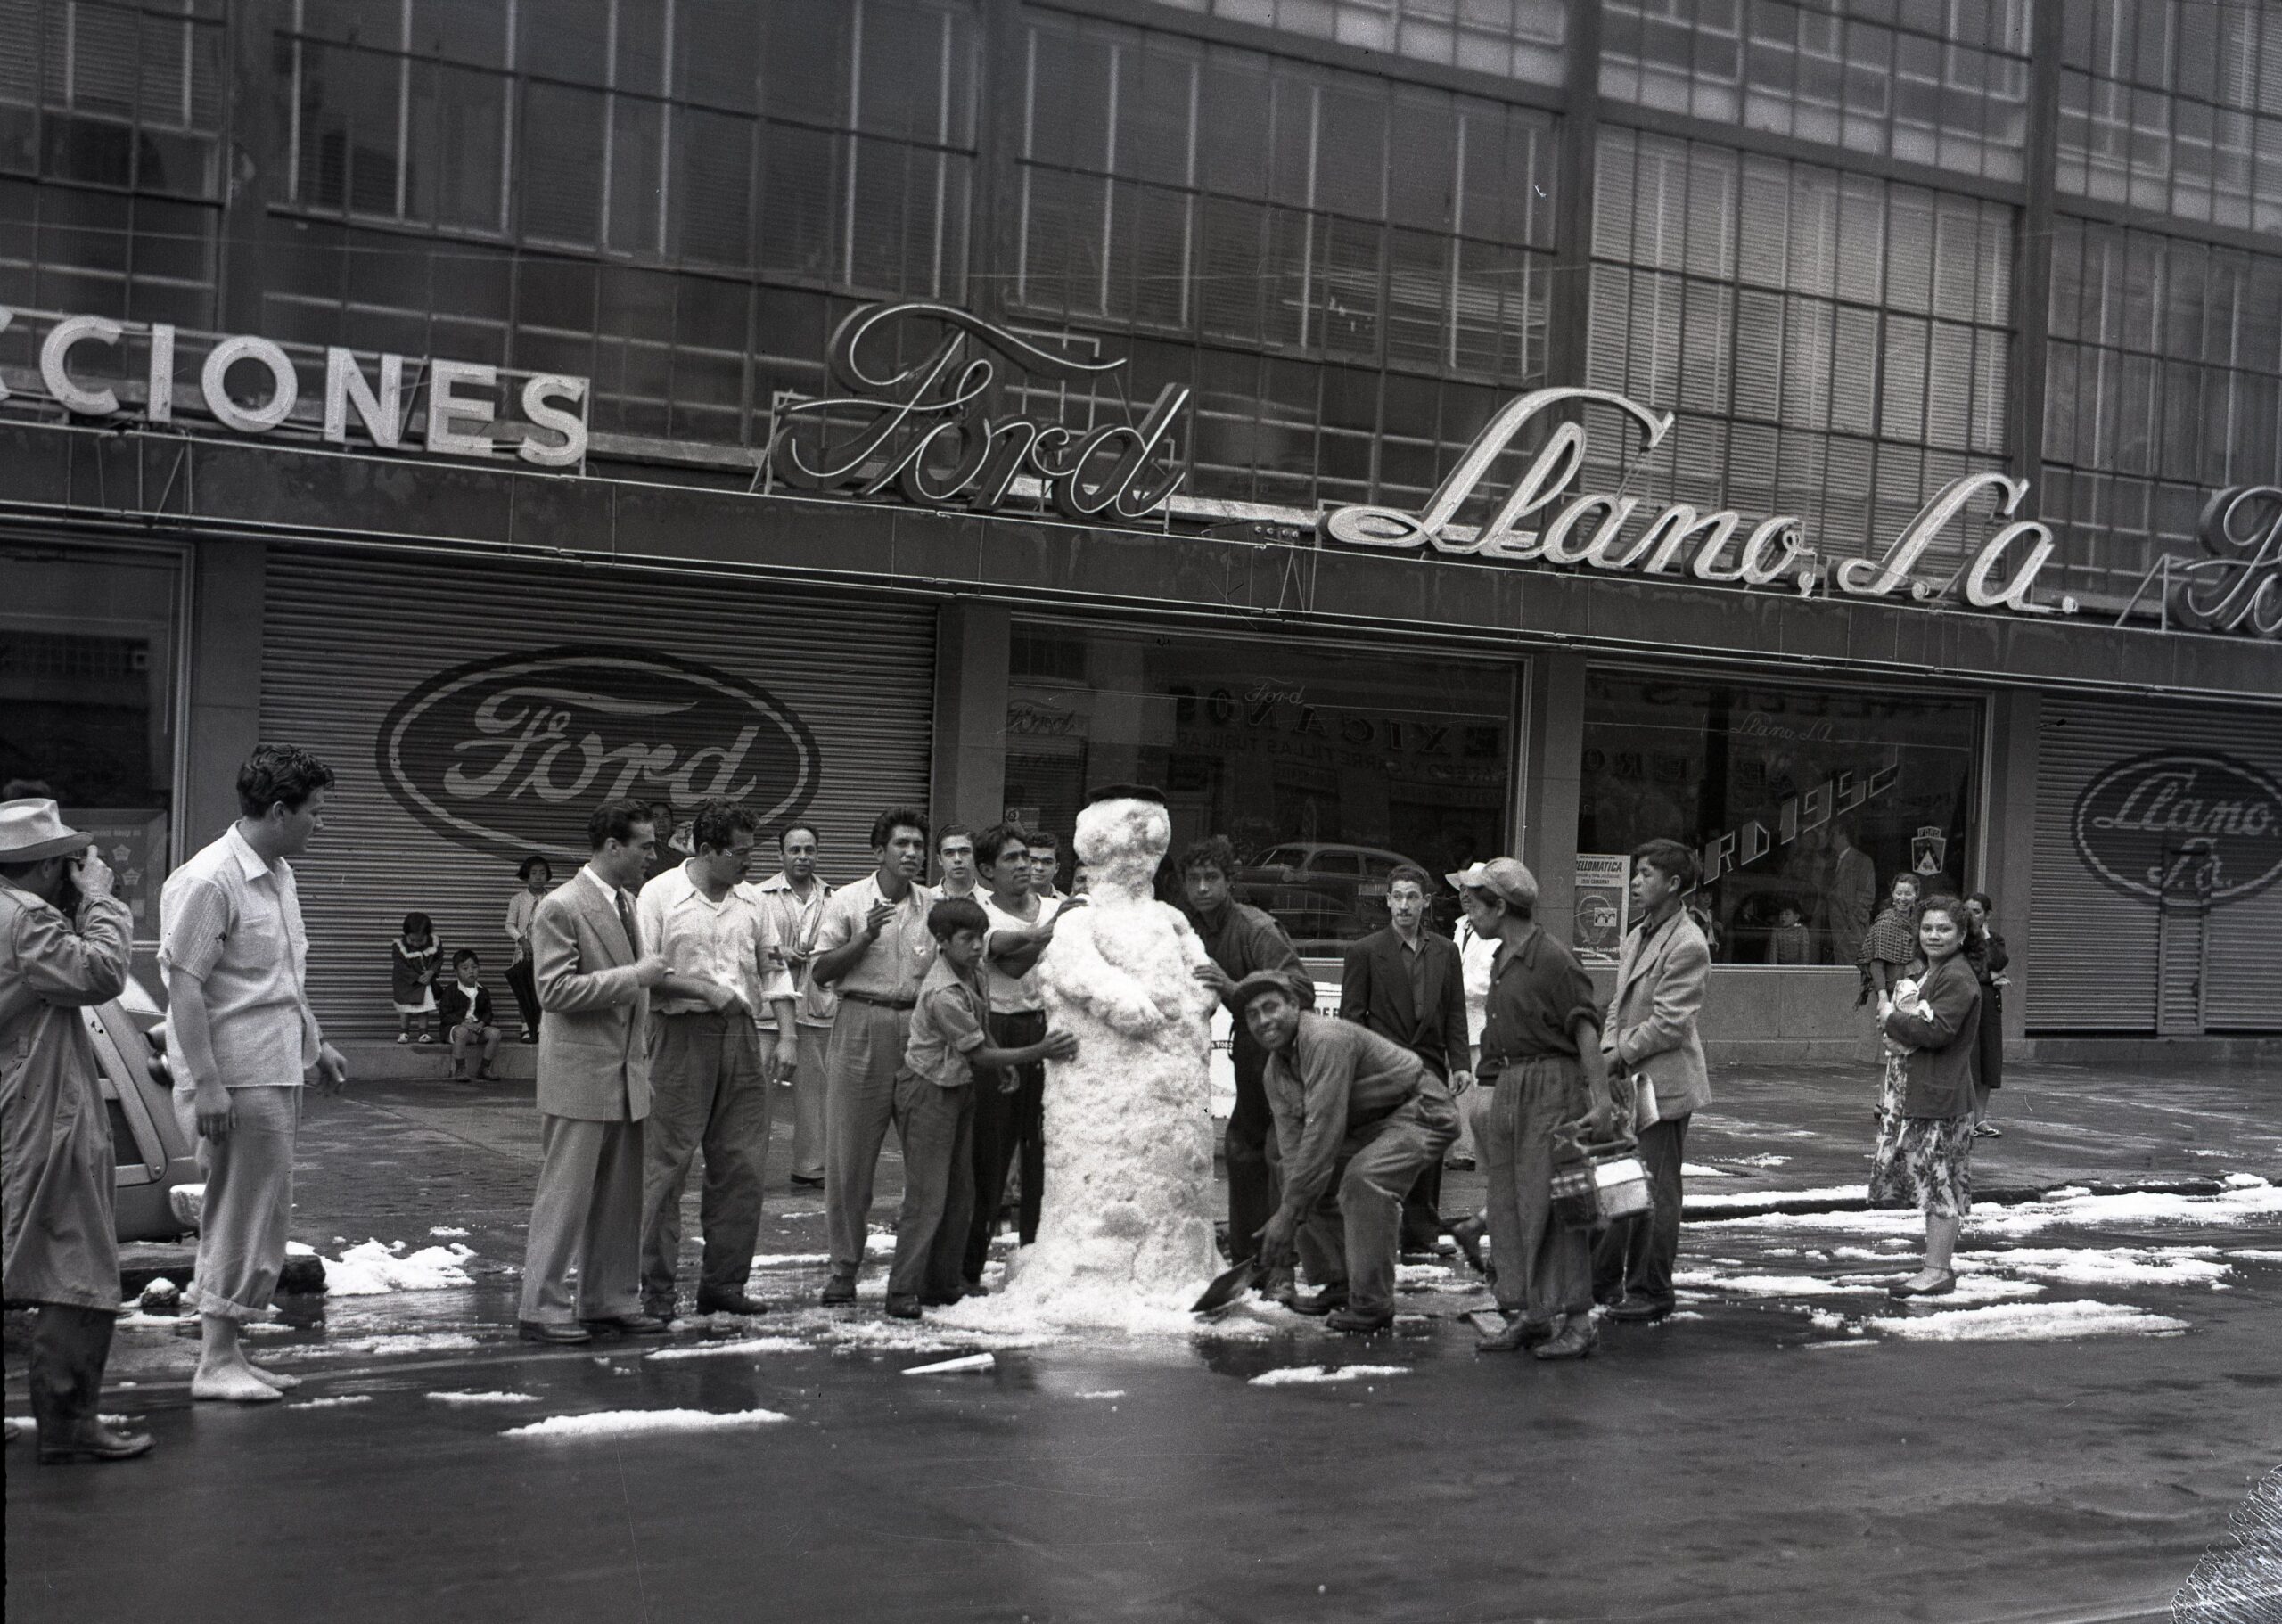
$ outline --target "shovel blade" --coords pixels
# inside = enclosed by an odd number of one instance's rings
[[[1258,1271],[1257,1259],[1244,1259],[1216,1276],[1194,1305],[1191,1311],[1196,1314],[1209,1314],[1227,1307],[1244,1294],[1252,1284]]]

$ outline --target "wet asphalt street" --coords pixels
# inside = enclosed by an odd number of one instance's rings
[[[2015,1129],[1987,1159],[1983,1184],[2200,1174],[2199,1193],[1978,1208],[1957,1299],[1904,1308],[1881,1290],[1915,1248],[1908,1223],[1850,1212],[1695,1222],[1687,1234],[1685,1314],[1658,1327],[1608,1326],[1599,1357],[1573,1366],[1474,1354],[1465,1313],[1485,1301],[1461,1268],[1409,1267],[1396,1332],[1357,1341],[1271,1308],[1243,1312],[1204,1338],[1002,1341],[809,1307],[822,1275],[817,1203],[774,1194],[753,1290],[780,1306],[750,1323],[683,1322],[673,1337],[545,1350],[513,1340],[513,1296],[530,1169],[513,1097],[391,1086],[312,1111],[295,1233],[330,1256],[368,1236],[428,1248],[432,1226],[468,1228],[465,1286],[289,1301],[266,1355],[308,1378],[285,1404],[249,1410],[189,1404],[193,1344],[162,1323],[124,1326],[105,1402],[157,1433],[157,1454],[125,1467],[37,1468],[22,1439],[7,1452],[7,1619],[632,1620],[1915,1620],[2056,1624],[2158,1618],[2259,1477],[2282,1459],[2282,1213],[2253,1178],[2282,1176],[2276,1090],[2255,1077],[2187,1079],[2158,1105],[2097,1072],[2024,1075]],[[1728,1091],[1730,1132],[1691,1141],[1691,1196],[1859,1180],[1858,1080],[1835,1070]],[[674,1409],[782,1420],[692,1435],[507,1436],[546,1418]],[[1256,1385],[1273,1371],[1356,1364],[1392,1368],[1349,1382]],[[1920,1340],[2002,1316],[2036,1341]],[[908,1366],[989,1349],[989,1370],[907,1376]],[[10,1327],[8,1413],[23,1415],[20,1325]],[[2069,1314],[2108,1333],[2056,1341]]]

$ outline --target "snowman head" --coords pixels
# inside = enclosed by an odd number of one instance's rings
[[[1137,798],[1112,797],[1094,801],[1080,811],[1076,819],[1074,846],[1079,857],[1087,866],[1090,895],[1099,900],[1112,897],[1139,898],[1150,895],[1156,870],[1170,847],[1170,825],[1166,808],[1159,801]]]

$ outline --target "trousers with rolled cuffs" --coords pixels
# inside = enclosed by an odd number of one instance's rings
[[[1310,1281],[1335,1293],[1343,1288],[1350,1313],[1374,1318],[1392,1315],[1402,1201],[1424,1169],[1436,1164],[1457,1135],[1459,1119],[1447,1087],[1408,1049],[1351,1022],[1303,1012],[1290,1046],[1269,1059],[1266,1078],[1282,1162],[1283,1210],[1297,1217],[1299,1254]]]

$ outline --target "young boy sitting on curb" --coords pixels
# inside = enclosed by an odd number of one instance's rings
[[[986,1029],[987,1000],[979,978],[989,921],[980,903],[961,897],[940,901],[930,909],[926,924],[940,947],[913,1010],[904,1064],[898,1072],[893,1110],[902,1144],[905,1184],[885,1308],[890,1316],[916,1320],[923,1306],[948,1306],[964,1296],[963,1258],[974,1197],[973,1156],[975,1074],[986,1074],[981,1086],[1011,1089],[1019,1085],[1013,1069],[1045,1059],[1067,1061],[1077,1054],[1077,1040],[1063,1029],[1049,1030],[1039,1043],[1014,1047],[990,1046]]]
[[[449,1037],[452,1056],[452,1078],[456,1080],[464,1079],[469,1052],[480,1048],[480,1059],[477,1079],[488,1081],[493,1076],[492,1067],[501,1041],[501,1033],[493,1024],[490,995],[480,982],[480,957],[473,949],[462,948],[453,955],[454,980],[444,988],[439,1008],[439,1021]]]

